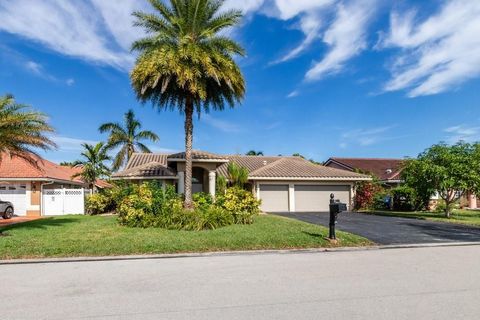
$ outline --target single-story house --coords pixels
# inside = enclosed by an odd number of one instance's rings
[[[217,175],[228,177],[228,163],[233,162],[247,169],[249,173],[248,183],[252,191],[257,198],[262,200],[262,210],[266,212],[305,212],[328,211],[331,192],[335,194],[335,198],[347,203],[350,208],[354,195],[354,185],[356,181],[372,180],[369,176],[314,164],[299,157],[264,156],[221,155],[200,151],[192,151],[193,165],[192,192],[207,192],[215,196]],[[113,175],[112,180],[127,180],[137,182],[152,180],[158,181],[164,185],[174,185],[179,193],[184,193],[185,159],[185,152],[172,154],[146,153],[137,153],[133,154],[125,169]]]
[[[35,163],[29,162],[22,158],[17,157],[4,154],[0,163],[0,199],[4,201],[10,201],[14,204],[15,215],[24,216],[58,215],[69,214],[84,214],[84,202],[85,190],[89,187],[79,178],[72,178],[72,176],[79,172],[80,168],[73,168],[65,166],[61,166],[50,161],[32,155]],[[97,188],[105,188],[111,186],[105,181],[98,180],[97,183]]]
[[[328,167],[354,172],[361,172],[366,174],[370,174],[378,179],[380,183],[387,187],[396,187],[402,183],[401,175],[402,165],[404,160],[400,159],[366,158],[349,158],[331,157],[323,164]]]

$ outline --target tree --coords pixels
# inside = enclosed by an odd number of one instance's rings
[[[72,178],[80,177],[84,182],[90,185],[93,192],[97,191],[96,190],[95,184],[98,178],[104,178],[110,176],[110,171],[108,167],[104,162],[111,160],[107,153],[107,150],[103,142],[100,142],[95,145],[85,144],[87,143],[82,144],[84,151],[81,153],[82,159],[78,160],[73,163],[73,166],[81,169],[80,172],[72,176]]]
[[[16,156],[26,160],[31,163],[35,164],[35,159],[32,155],[38,156],[34,149],[49,150],[56,147],[55,143],[47,135],[55,131],[47,122],[47,117],[42,113],[30,110],[25,105],[16,103],[12,95],[0,96],[0,161],[3,154],[11,156]]]
[[[149,140],[153,142],[158,142],[159,138],[154,132],[146,130],[142,131],[138,131],[142,128],[140,121],[136,119],[133,110],[128,110],[124,116],[124,123],[107,123],[103,124],[98,128],[101,133],[109,132],[109,136],[108,141],[105,147],[107,150],[111,150],[120,147],[120,149],[115,157],[113,161],[112,169],[117,170],[130,160],[132,154],[138,150],[142,152],[149,153],[151,152],[147,146],[140,141],[145,140]]]
[[[479,146],[461,142],[451,146],[444,143],[437,144],[429,148],[419,155],[417,159],[408,160],[402,174],[407,185],[413,188],[419,194],[430,197],[437,191],[445,203],[445,215],[448,219],[451,215],[453,204],[456,201],[464,194],[469,191],[477,193],[480,189],[480,175]]]
[[[264,153],[261,151],[260,151],[251,150],[247,152],[246,155],[249,156],[264,156]]]
[[[149,101],[159,110],[172,110],[177,109],[184,115],[186,172],[185,173],[185,208],[192,208],[192,193],[191,189],[192,175],[193,114],[200,116],[202,112],[208,112],[212,109],[223,110],[227,105],[232,108],[244,98],[245,86],[243,76],[234,58],[235,55],[244,56],[244,51],[242,47],[225,35],[224,30],[238,24],[242,16],[241,11],[234,10],[220,11],[224,0],[169,0],[169,6],[160,0],[148,0],[154,9],[154,13],[135,12],[136,25],[144,28],[147,33],[146,37],[133,43],[132,49],[140,54],[131,73],[131,82],[138,99],[144,103]]]
[[[240,166],[233,162],[230,162],[227,167],[228,173],[228,179],[230,183],[231,186],[235,186],[237,187],[244,188],[245,185],[248,181],[248,177],[249,173],[247,168]]]
[[[59,165],[61,166],[72,167],[74,166],[75,162],[65,161],[61,161]]]

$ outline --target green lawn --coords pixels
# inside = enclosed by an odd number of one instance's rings
[[[259,216],[253,225],[234,225],[215,230],[198,232],[192,231],[177,231],[151,228],[147,229],[131,228],[119,226],[116,221],[116,217],[90,216],[64,216],[43,219],[0,228],[4,235],[0,237],[0,259],[52,257],[97,256],[193,252],[268,249],[307,248],[333,247],[325,238],[329,231],[323,227],[281,217],[271,216]],[[363,246],[372,244],[367,239],[354,235],[342,232],[338,232],[336,237],[340,240],[338,246]]]
[[[452,215],[449,219],[444,216],[444,213],[430,212],[396,212],[392,211],[378,212],[366,212],[364,213],[379,215],[412,218],[421,219],[426,220],[439,221],[451,223],[463,224],[467,225],[480,226],[480,211],[462,210],[455,210]]]

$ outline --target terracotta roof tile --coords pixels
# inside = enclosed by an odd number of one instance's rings
[[[192,159],[195,160],[228,160],[225,156],[203,151],[193,150],[192,153]],[[168,154],[168,159],[185,159],[185,152],[179,152],[181,153],[177,153],[169,155]]]
[[[300,178],[317,178],[319,179],[326,178],[330,179],[335,178],[350,179],[354,180],[359,179],[365,179],[369,177],[361,174],[346,171],[327,167],[320,165],[314,164],[307,160],[297,157],[293,158],[282,158],[254,171],[249,174],[250,178],[257,178],[261,177],[270,178],[287,178],[291,179]]]
[[[330,160],[347,167],[345,169],[350,171],[357,170],[374,175],[381,180],[394,180],[399,179],[403,161],[405,160],[399,159],[393,159],[371,158],[345,158],[333,157],[326,161],[327,166]]]
[[[133,153],[131,157],[129,162],[127,164],[125,170],[126,170],[140,166],[149,163],[154,162],[159,163],[166,167],[167,165],[167,158],[169,154],[157,153]]]
[[[146,177],[175,177],[176,173],[173,170],[158,162],[150,162],[145,164],[144,164],[124,170],[125,171],[118,172],[112,175],[113,178],[123,178]]]
[[[5,178],[9,179],[16,178],[48,179],[68,181],[76,183],[83,183],[79,178],[72,179],[72,176],[82,169],[62,166],[36,156],[32,155],[33,158],[36,162],[37,166],[36,166],[21,158],[17,157],[11,157],[5,153],[1,155],[2,160],[0,163],[0,179]]]

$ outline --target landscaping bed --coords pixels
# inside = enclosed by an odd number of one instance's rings
[[[367,211],[362,213],[371,214],[385,216],[390,216],[408,218],[427,220],[444,222],[451,223],[468,225],[480,227],[480,211],[468,210],[454,210],[450,218],[445,217],[444,213],[423,211],[419,212],[408,212],[386,211]]]
[[[358,236],[342,232],[337,232],[337,237],[340,241],[336,246],[324,239],[328,234],[328,229],[323,227],[286,218],[266,215],[256,216],[254,223],[249,225],[231,225],[213,230],[195,231],[169,230],[158,228],[131,228],[119,225],[115,216],[69,216],[53,217],[4,227],[0,230],[5,236],[0,238],[0,259],[93,256],[131,255],[244,250],[310,248],[317,248],[341,246],[364,246],[373,244],[368,240]]]

